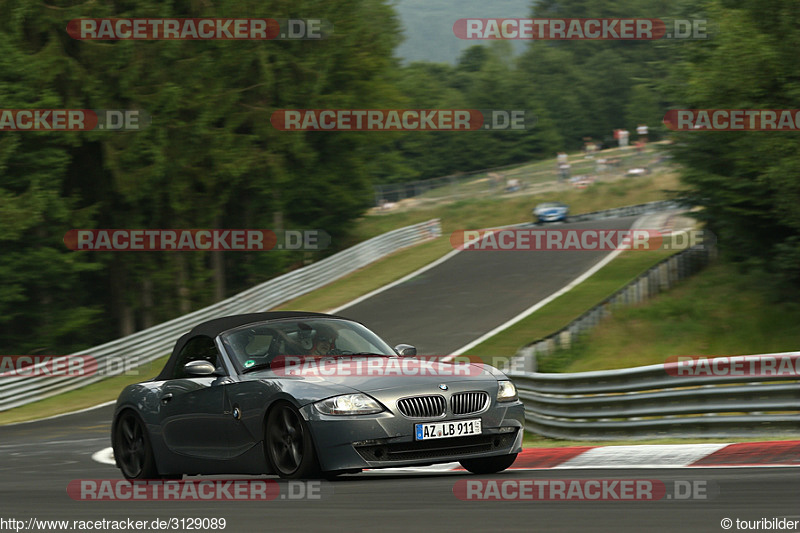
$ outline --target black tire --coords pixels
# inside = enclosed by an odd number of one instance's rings
[[[318,478],[321,474],[312,437],[308,425],[295,407],[288,403],[281,403],[271,409],[267,419],[264,437],[265,449],[269,463],[274,473],[286,479]]]
[[[115,433],[113,441],[114,455],[125,478],[130,479],[155,479],[159,477],[150,440],[144,424],[136,413],[130,410],[126,410],[119,417],[115,426]]]
[[[511,466],[517,458],[517,454],[506,455],[483,458],[469,459],[461,460],[460,463],[465,469],[474,474],[493,474],[505,470]]]

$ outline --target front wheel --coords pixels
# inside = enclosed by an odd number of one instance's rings
[[[134,412],[128,410],[121,415],[115,427],[114,453],[123,474],[127,479],[158,479],[158,473],[150,440],[143,422]]]
[[[464,468],[474,474],[493,474],[504,470],[510,467],[517,458],[517,454],[506,455],[482,458],[461,460],[460,463]]]
[[[295,479],[317,477],[321,474],[309,428],[297,409],[286,402],[273,408],[269,413],[265,430],[265,445],[268,459],[275,473],[282,478]]]

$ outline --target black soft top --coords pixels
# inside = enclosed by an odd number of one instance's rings
[[[240,326],[274,320],[297,318],[338,318],[348,320],[343,317],[329,314],[310,312],[284,311],[253,313],[221,317],[209,320],[196,325],[187,333],[181,336],[176,342],[171,356],[159,375],[154,379],[158,381],[168,379],[173,375],[174,367],[178,355],[189,340],[199,336],[214,338],[221,333]]]

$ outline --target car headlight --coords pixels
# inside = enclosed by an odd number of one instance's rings
[[[514,385],[511,381],[504,380],[502,381],[498,381],[499,388],[498,389],[497,399],[499,402],[508,401],[512,401],[517,398],[517,394],[516,389]]]
[[[359,415],[374,414],[383,411],[383,407],[375,400],[365,394],[359,393],[354,394],[348,394],[334,397],[315,403],[314,406],[320,413],[328,415]]]

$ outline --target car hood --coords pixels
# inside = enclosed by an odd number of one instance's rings
[[[438,386],[439,384],[470,381],[493,381],[507,378],[493,367],[480,363],[458,363],[454,364],[420,360],[414,358],[380,357],[344,359],[307,362],[269,370],[269,379],[281,379],[302,381],[307,385],[315,385],[331,391],[329,396],[351,392],[355,390],[366,393],[391,389],[412,388],[423,386]],[[251,376],[266,379],[263,372],[254,372]]]

